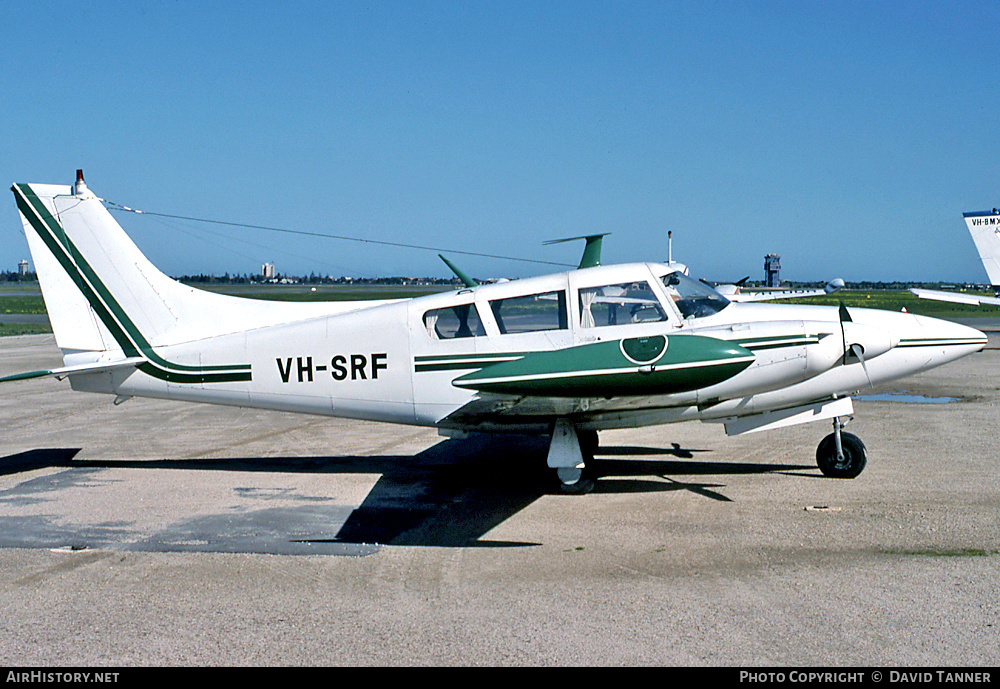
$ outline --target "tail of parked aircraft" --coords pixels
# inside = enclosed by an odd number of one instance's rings
[[[75,185],[14,184],[13,189],[56,341],[67,359],[83,361],[137,359],[156,362],[155,348],[365,307],[368,303],[302,303],[272,302],[221,295],[191,288],[166,276],[145,257],[97,197],[87,187],[80,170]]]
[[[963,213],[966,223],[977,249],[995,293],[1000,297],[1000,209],[995,208],[990,211]]]
[[[140,356],[142,349],[152,341],[163,340],[177,325],[176,309],[186,288],[168,278],[152,266],[84,182],[82,171],[78,171],[76,184],[72,186],[28,184],[14,184],[13,189],[57,344],[65,352],[121,351],[125,356]]]

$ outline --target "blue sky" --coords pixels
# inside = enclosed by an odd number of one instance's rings
[[[96,194],[118,203],[155,212],[574,264],[582,246],[543,246],[545,240],[607,231],[603,261],[666,260],[668,230],[672,230],[674,258],[690,264],[694,276],[717,280],[762,279],[764,254],[780,253],[785,279],[986,281],[960,214],[1000,205],[1000,3],[990,2],[391,2],[210,3],[141,1],[8,5],[0,32],[4,102],[0,112],[0,171],[7,182],[71,183],[78,167]],[[256,273],[266,260],[285,273],[372,275],[450,275],[437,253],[116,213],[137,244],[167,273]],[[476,277],[520,277],[548,272],[552,266],[453,253],[452,259]],[[0,268],[11,270],[28,254],[12,195],[0,207]]]

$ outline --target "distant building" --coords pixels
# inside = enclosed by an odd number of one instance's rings
[[[765,256],[764,262],[765,278],[765,286],[771,288],[776,288],[780,286],[779,269],[780,271],[780,256],[775,254],[770,254]]]
[[[19,275],[24,276],[28,275],[29,271],[29,263],[25,260],[21,260],[18,265],[18,269]]]
[[[273,279],[275,276],[275,268],[273,264],[268,263],[264,263],[262,267],[261,274],[264,279]]]

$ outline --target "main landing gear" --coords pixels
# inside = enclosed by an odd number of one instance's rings
[[[855,478],[862,472],[866,465],[867,458],[865,445],[857,436],[843,431],[844,424],[839,417],[835,417],[833,423],[834,432],[823,439],[818,446],[816,455],[819,468],[825,476],[833,478]]]
[[[587,494],[594,488],[596,478],[593,468],[593,459],[599,443],[597,431],[578,429],[571,423],[563,418],[555,421],[547,461],[548,466],[554,478],[554,482],[557,492],[565,494]]]
[[[563,494],[585,494],[592,491],[597,477],[593,466],[595,454],[599,445],[598,433],[594,430],[577,429],[569,420],[559,419],[554,424],[547,461],[556,491]],[[833,478],[854,478],[861,474],[867,464],[867,451],[863,442],[856,435],[843,431],[845,424],[838,416],[833,419],[833,431],[820,442],[816,452],[817,463],[823,475]]]

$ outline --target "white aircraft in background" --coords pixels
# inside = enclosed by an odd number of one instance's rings
[[[719,284],[701,280],[731,302],[770,301],[785,299],[828,295],[845,287],[845,282],[839,278],[833,279],[826,284],[823,289],[781,290],[765,290],[753,289],[744,292],[745,284],[749,279],[748,275],[735,283]],[[672,231],[668,231],[668,260],[666,265],[674,267],[685,275],[689,275],[689,270],[687,266],[673,261],[672,254]],[[587,237],[579,237],[574,239],[587,239],[588,243],[606,235],[595,235]],[[584,267],[582,262],[580,267]]]
[[[921,298],[972,305],[1000,305],[1000,209],[995,208],[990,211],[972,212],[963,214],[968,228],[994,291],[994,297],[979,296],[979,295],[913,288],[910,292]]]
[[[840,290],[845,286],[845,282],[839,278],[829,281],[823,289],[755,290],[744,291],[744,284],[749,278],[745,278],[734,284],[725,284],[717,285],[713,288],[730,301],[737,302],[768,301],[797,298],[828,295]]]
[[[64,367],[9,376],[2,381],[45,376],[68,377],[73,390],[110,394],[118,401],[135,396],[239,406],[435,427],[445,436],[474,432],[540,434],[551,438],[547,459],[560,491],[585,492],[594,486],[593,459],[599,431],[692,420],[723,423],[729,435],[833,418],[833,431],[818,445],[817,462],[825,476],[853,478],[865,468],[865,444],[841,427],[853,415],[852,392],[916,373],[981,350],[987,341],[982,332],[961,325],[905,313],[808,305],[735,303],[671,266],[652,262],[605,266],[592,254],[582,269],[482,286],[405,300],[295,303],[260,301],[204,292],[178,283],[157,270],[136,247],[78,173],[76,185],[14,184],[13,189]]]

